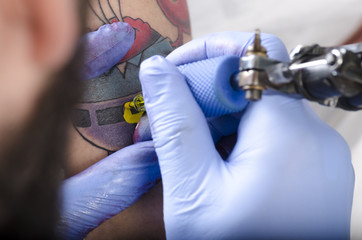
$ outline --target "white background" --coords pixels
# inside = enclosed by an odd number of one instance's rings
[[[323,46],[337,45],[347,39],[362,23],[362,0],[245,0],[188,0],[193,36],[195,38],[212,32],[229,30],[236,31],[252,31],[258,27],[264,32],[271,33],[282,39],[289,50],[300,44],[304,45],[317,43]],[[351,239],[362,239],[362,111],[353,113],[321,107],[313,103],[313,106],[322,118],[345,137],[352,151],[352,157],[356,175],[356,181],[352,216],[351,233]]]

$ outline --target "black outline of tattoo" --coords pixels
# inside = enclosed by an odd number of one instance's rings
[[[110,3],[110,0],[107,0],[109,7],[114,15],[115,19],[116,18],[119,22],[120,20],[113,9]]]
[[[106,151],[108,155],[110,155],[116,151],[111,151],[100,146],[91,141],[84,136],[78,129],[78,128],[73,125],[73,127],[83,139],[84,140],[93,146],[102,150]]]
[[[118,0],[119,9],[121,20],[123,20],[123,17],[121,9],[121,2],[120,1],[122,0]]]
[[[105,14],[102,6],[100,0],[98,0],[98,3],[102,14],[104,18],[105,20],[106,18],[107,23],[110,24],[110,23],[106,15]]]
[[[96,12],[88,0],[87,2],[90,8],[95,15],[102,23],[102,24],[106,24],[106,22],[104,22],[101,18]]]

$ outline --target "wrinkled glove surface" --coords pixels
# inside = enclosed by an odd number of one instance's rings
[[[160,179],[160,172],[152,141],[136,143],[113,154],[93,165],[84,171],[64,181],[61,191],[62,206],[61,211],[61,218],[58,227],[58,233],[66,239],[81,239],[86,236],[89,232],[106,220],[116,215],[130,206],[134,203]]]
[[[128,23],[122,22],[115,22],[117,23],[107,24],[102,26],[96,31],[88,33],[81,38],[80,43],[83,47],[84,56],[83,57],[83,67],[82,71],[84,79],[90,79],[99,76],[117,64],[126,54],[133,45],[135,38],[135,33],[133,28]]]
[[[318,118],[306,102],[279,93],[269,92],[263,96],[261,101],[250,103],[240,121],[237,143],[231,155],[224,161],[216,151],[206,119],[191,93],[183,77],[174,65],[228,54],[241,56],[253,39],[253,33],[243,33],[228,32],[213,34],[193,41],[174,51],[167,59],[157,56],[151,58],[142,64],[140,76],[154,144],[159,161],[163,181],[164,201],[164,217],[167,239],[215,239],[284,238],[288,239],[345,238],[349,237],[354,178],[349,149],[343,138],[335,131]],[[283,61],[288,61],[288,55],[284,46],[279,39],[271,35],[261,34],[262,44],[267,48],[269,57]]]

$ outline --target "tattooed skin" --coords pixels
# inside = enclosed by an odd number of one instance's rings
[[[123,104],[130,101],[141,92],[141,86],[138,78],[139,68],[142,61],[156,54],[164,56],[168,55],[172,50],[191,38],[188,12],[186,0],[88,0],[90,15],[89,30],[94,31],[102,25],[119,21],[128,22],[135,30],[135,41],[132,47],[119,64],[100,76],[83,82],[84,94],[81,103],[77,106],[73,123],[80,135],[87,141],[96,147],[111,153],[131,144],[135,125],[126,123],[123,117]]]
[[[183,41],[183,33],[189,34],[190,36],[191,32],[190,23],[189,19],[188,8],[186,0],[178,0],[174,1],[168,0],[157,0],[158,3],[163,12],[172,23],[174,25],[178,28],[178,37],[176,41],[172,43],[172,46],[175,47],[182,45]]]

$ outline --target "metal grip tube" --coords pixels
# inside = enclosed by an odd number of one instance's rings
[[[247,105],[248,101],[245,99],[243,91],[236,91],[232,86],[230,80],[233,75],[238,72],[240,58],[236,56],[223,56],[221,57],[213,58],[187,64],[178,66],[178,68],[185,78],[195,99],[203,111],[206,117],[214,117],[242,111]]]

